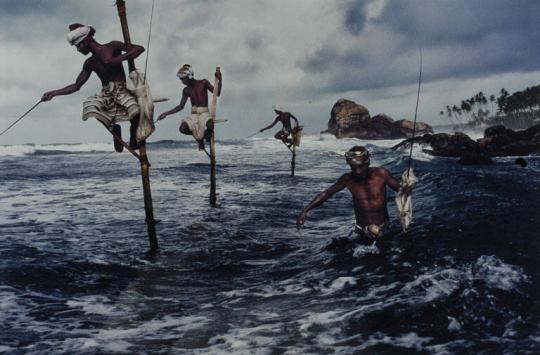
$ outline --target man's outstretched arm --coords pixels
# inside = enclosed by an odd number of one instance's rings
[[[299,229],[303,227],[309,211],[321,205],[328,200],[331,196],[345,188],[344,179],[346,175],[344,175],[333,185],[316,196],[304,209],[297,218],[297,226]]]
[[[82,70],[79,74],[75,82],[75,83],[69,85],[63,88],[56,90],[48,91],[42,95],[42,101],[50,101],[53,97],[61,95],[68,95],[77,91],[81,88],[83,84],[87,82],[91,74],[91,70],[88,68],[86,62]]]
[[[273,127],[279,120],[280,119],[276,118],[273,123],[266,127],[259,130],[261,131],[258,132],[262,132]]]
[[[180,102],[180,104],[168,111],[164,112],[158,116],[157,122],[163,119],[167,116],[178,112],[181,111],[184,107],[187,101],[188,96],[184,93],[183,92],[182,98]]]

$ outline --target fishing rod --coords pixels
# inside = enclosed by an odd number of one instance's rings
[[[16,124],[21,120],[28,114],[38,106],[43,100],[41,99],[35,104],[21,116],[14,122],[8,127],[3,131],[0,133],[0,137]]]
[[[417,115],[419,103],[419,99],[421,86],[422,72],[422,50],[420,47],[420,66],[418,83],[417,98],[416,103],[414,120],[413,127],[413,133],[411,139],[410,151],[409,156],[407,171],[407,177],[409,177],[409,172],[411,167],[412,157],[412,152],[414,143],[414,139],[416,130]]]
[[[259,135],[257,134],[262,133],[260,130],[252,134],[245,138],[243,139],[248,139],[255,136],[255,135]]]
[[[153,0],[152,3],[151,14],[149,28],[149,29],[146,52],[145,66],[144,73],[144,79],[143,83],[146,83],[147,71],[148,61],[150,50],[150,45],[152,29],[153,18],[154,14],[154,10],[155,0]]]

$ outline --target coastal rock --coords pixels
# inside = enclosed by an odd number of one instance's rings
[[[485,129],[484,138],[479,140],[491,156],[514,156],[534,154],[540,152],[540,123],[525,130],[519,131],[515,131],[502,126],[495,126]]]
[[[403,120],[395,121],[390,117],[384,114],[379,114],[371,117],[367,108],[350,100],[343,99],[339,99],[332,108],[328,128],[325,132],[333,134],[338,138],[380,139],[393,139],[406,138],[412,136],[413,121]],[[417,123],[417,132],[421,134],[426,133],[434,133],[430,126],[424,123]]]
[[[422,149],[426,152],[435,156],[450,157],[460,157],[459,163],[464,164],[488,164],[492,162],[490,158],[498,156],[507,156],[526,155],[540,153],[540,124],[539,124],[522,131],[514,131],[503,126],[495,126],[487,128],[484,133],[484,137],[475,141],[463,133],[457,132],[453,134],[440,133],[438,134],[426,134],[422,136],[407,139],[393,147],[394,150],[408,147],[415,143],[424,146],[428,146],[432,149]]]
[[[399,126],[406,136],[407,137],[412,137],[413,132],[414,122],[410,120],[404,119],[395,122],[395,125]],[[433,130],[431,126],[423,122],[417,122],[416,125],[415,135],[432,134]]]
[[[428,146],[432,149],[422,149],[426,152],[434,156],[451,157],[460,157],[469,152],[474,152],[482,150],[479,143],[473,140],[465,134],[460,132],[457,132],[453,134],[442,133],[434,134],[425,134],[425,135],[407,139],[393,147],[392,149],[396,150],[400,148],[407,148],[414,143],[424,146]]]
[[[352,101],[344,99],[339,99],[332,108],[331,113],[331,117],[328,123],[328,129],[326,132],[333,134],[338,138],[353,137],[357,130],[362,127],[363,123],[368,122],[371,118],[367,108]]]

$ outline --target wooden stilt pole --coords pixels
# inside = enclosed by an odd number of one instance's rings
[[[149,238],[150,248],[153,252],[158,249],[158,244],[155,227],[157,222],[154,218],[149,175],[149,163],[146,152],[146,142],[144,141],[140,143],[139,149],[142,183],[143,185],[144,201],[147,229]],[[126,13],[125,4],[125,0],[117,0],[116,4],[121,24],[124,41],[127,46],[131,45],[129,30]],[[135,64],[133,59],[127,61],[130,73],[135,70]]]
[[[294,177],[295,173],[295,167],[296,151],[295,153],[296,146],[293,141],[292,149],[292,153],[291,168],[291,177]]]
[[[216,163],[215,140],[215,128],[217,105],[217,100],[219,83],[219,79],[215,76],[211,108],[211,117],[213,125],[213,130],[211,135],[210,146],[210,192],[209,199],[211,207],[216,207],[217,198],[216,193]],[[216,67],[216,71],[220,71],[220,67]]]

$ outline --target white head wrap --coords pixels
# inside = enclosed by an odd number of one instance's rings
[[[185,64],[178,70],[177,75],[180,79],[188,78],[189,79],[193,79],[194,75],[194,72],[191,65],[187,64]]]
[[[279,104],[274,104],[273,106],[273,110],[276,111],[283,112],[283,110],[282,106],[278,105]]]
[[[72,45],[77,45],[83,41],[89,34],[91,32],[92,28],[91,26],[81,26],[69,32],[67,36],[67,41]]]

